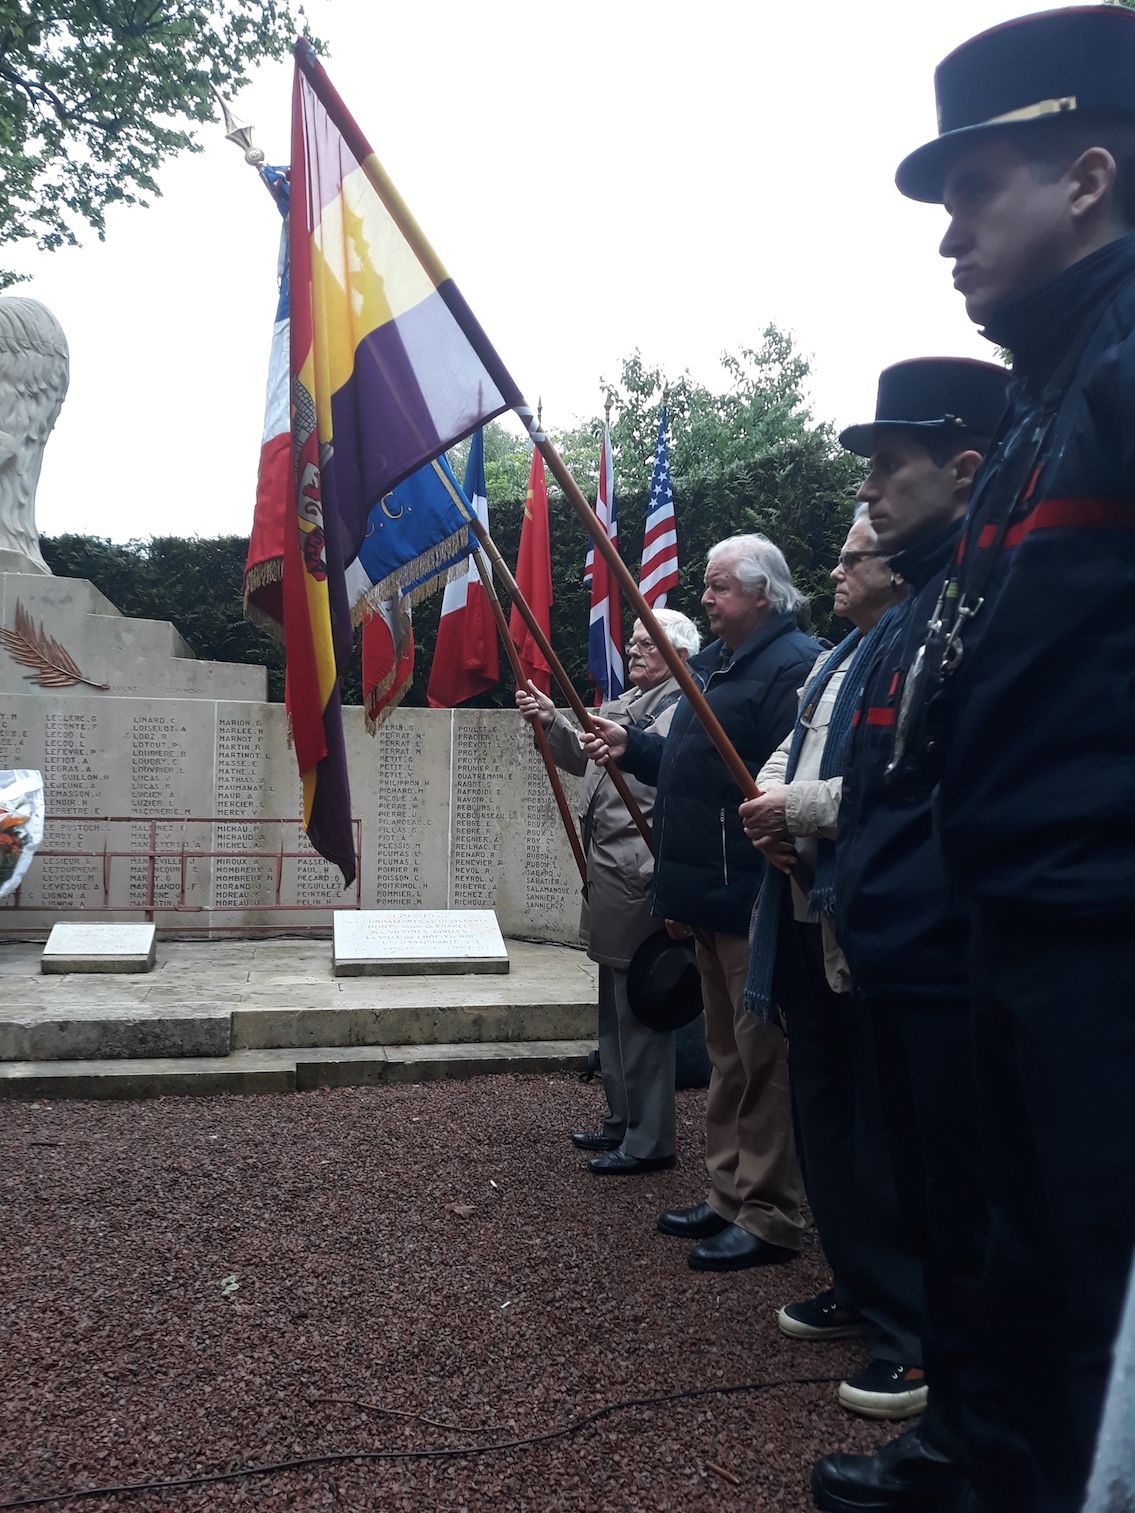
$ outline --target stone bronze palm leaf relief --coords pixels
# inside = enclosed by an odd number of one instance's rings
[[[108,690],[109,684],[96,682],[83,676],[78,667],[67,651],[44,630],[42,621],[37,629],[31,616],[17,600],[15,611],[15,629],[0,628],[0,641],[19,665],[34,668],[33,672],[24,675],[26,679],[43,688],[62,688],[82,684],[97,690]]]

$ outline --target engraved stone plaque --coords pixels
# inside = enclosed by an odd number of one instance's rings
[[[92,972],[97,973],[139,973],[151,971],[155,963],[156,926],[145,923],[115,923],[61,922],[54,925],[42,955],[40,969],[43,974]]]
[[[433,974],[508,973],[509,959],[493,910],[380,910],[376,911],[340,911],[334,915],[333,971],[335,976]]]

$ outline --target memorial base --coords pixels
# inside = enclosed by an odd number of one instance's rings
[[[60,922],[53,927],[41,957],[40,970],[42,974],[94,973],[117,974],[150,972],[155,964],[156,946],[156,928],[153,924],[73,923]]]
[[[335,977],[371,975],[454,975],[509,972],[509,957],[493,910],[379,910],[337,912],[334,917],[333,970]]]

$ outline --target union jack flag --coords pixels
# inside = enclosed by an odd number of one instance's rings
[[[621,695],[625,687],[620,597],[617,584],[603,557],[593,550],[589,554],[584,577],[591,585],[591,599],[588,646],[588,664],[591,677],[596,686],[596,706]],[[609,427],[605,425],[601,453],[599,482],[595,508],[596,514],[612,545],[617,546],[616,502]]]
[[[665,607],[668,591],[677,586],[679,579],[676,525],[666,439],[666,405],[664,400],[662,407],[651,484],[650,501],[646,518],[640,577],[640,589],[650,609]]]

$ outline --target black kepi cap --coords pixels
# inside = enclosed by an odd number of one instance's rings
[[[693,1021],[703,1010],[699,972],[692,940],[673,941],[664,931],[657,931],[646,938],[635,951],[628,968],[627,995],[629,1005],[638,1020],[648,1028],[658,1031],[675,1030]]]
[[[1118,4],[1071,7],[1028,15],[996,26],[963,43],[943,60],[934,73],[939,135],[907,156],[896,171],[896,182],[903,195],[928,203],[942,202],[944,179],[957,158],[995,131],[1022,131],[1061,116],[1135,118],[1135,14]]]
[[[838,439],[844,449],[869,458],[877,429],[897,427],[919,433],[955,431],[981,437],[993,436],[1005,408],[1010,372],[1000,365],[970,359],[934,357],[905,360],[883,370],[879,379],[875,420],[842,430]]]

